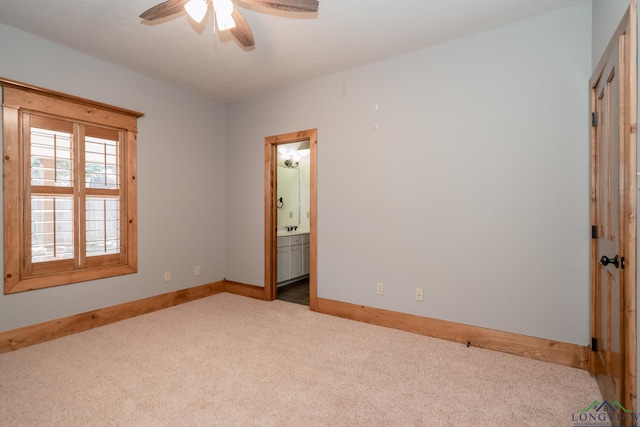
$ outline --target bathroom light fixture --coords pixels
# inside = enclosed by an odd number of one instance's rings
[[[292,168],[290,169],[297,168],[299,165],[299,161],[294,161],[294,160],[290,158],[284,160],[284,164],[286,168]]]
[[[284,160],[284,164],[286,168],[297,168],[301,159],[301,156],[296,152],[286,152],[281,154]]]

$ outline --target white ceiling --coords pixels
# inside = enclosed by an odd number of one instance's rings
[[[226,33],[213,34],[211,16],[201,25],[195,24],[184,12],[150,25],[137,16],[163,0],[0,0],[0,22],[119,65],[202,94],[223,102],[239,99],[276,88],[407,52],[521,19],[577,4],[586,0],[320,0],[319,13],[301,18],[265,9],[252,8],[238,0],[233,1],[249,23],[257,42],[253,50],[246,51]]]

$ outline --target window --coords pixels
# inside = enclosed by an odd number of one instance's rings
[[[137,272],[136,140],[137,120],[142,114],[18,83],[0,79],[3,91],[4,225],[4,276],[5,294]]]

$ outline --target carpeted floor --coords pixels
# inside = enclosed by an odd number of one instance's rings
[[[594,380],[584,371],[504,354],[311,312],[304,306],[281,301],[265,302],[228,294],[221,294],[23,349],[0,355],[0,424],[4,426],[434,426],[572,426],[572,414],[601,398]]]

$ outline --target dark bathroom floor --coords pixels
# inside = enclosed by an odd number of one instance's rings
[[[289,284],[278,288],[277,291],[277,299],[298,304],[305,305],[309,306],[309,279],[305,278],[300,281]]]

